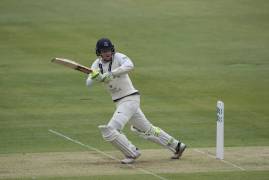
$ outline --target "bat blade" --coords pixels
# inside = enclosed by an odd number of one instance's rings
[[[68,59],[62,58],[54,58],[50,61],[54,63],[60,64],[69,68],[77,70],[87,74],[91,73],[92,71],[91,69],[76,62]]]

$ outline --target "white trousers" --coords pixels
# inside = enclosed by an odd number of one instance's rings
[[[116,109],[112,117],[107,126],[111,127],[119,131],[123,130],[124,127],[128,122],[140,132],[145,133],[152,132],[148,138],[146,134],[143,138],[150,140],[163,146],[169,149],[173,152],[175,152],[175,150],[179,142],[179,141],[174,138],[165,132],[161,129],[153,126],[150,122],[145,116],[141,109],[140,108],[140,95],[133,95],[124,98],[116,102]]]
[[[146,132],[151,128],[151,124],[146,118],[144,114],[140,108],[140,96],[138,95],[133,95],[124,98],[116,102],[116,109],[111,119],[108,124],[108,126],[112,127],[120,131],[123,130],[124,127],[128,122],[135,127],[140,130]]]

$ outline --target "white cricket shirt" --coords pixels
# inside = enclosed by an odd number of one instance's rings
[[[112,100],[116,100],[134,93],[139,91],[134,88],[134,87],[129,77],[128,72],[132,70],[134,67],[133,63],[130,58],[125,55],[121,53],[116,52],[113,57],[111,62],[105,62],[100,58],[96,59],[92,65],[91,68],[95,70],[98,70],[103,73],[110,71],[112,72],[113,78],[112,80],[104,84],[106,88],[110,94],[112,98]],[[88,78],[87,80],[87,84],[89,85],[91,84],[90,82],[94,80]]]

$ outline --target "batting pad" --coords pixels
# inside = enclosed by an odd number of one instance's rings
[[[125,135],[120,133],[116,130],[108,126],[103,125],[99,125],[101,126],[98,126],[101,131],[103,138],[107,141],[111,142],[113,146],[120,150],[126,157],[131,158],[135,158],[139,156],[140,154],[140,153],[134,145],[127,139]]]
[[[161,145],[175,153],[177,151],[175,150],[179,142],[179,141],[174,138],[165,132],[161,129],[157,127],[153,126],[151,127],[149,131],[145,132],[143,132],[132,126],[131,127],[131,131],[132,131],[139,136],[147,140],[149,140],[160,145]]]

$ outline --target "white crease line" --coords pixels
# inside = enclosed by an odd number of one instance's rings
[[[72,142],[87,148],[91,150],[95,151],[107,157],[117,161],[120,162],[121,162],[121,160],[114,157],[100,150],[89,145],[84,144],[77,140],[71,138],[63,134],[51,129],[48,130],[48,131],[54,134],[64,138]],[[124,164],[127,166],[133,168],[135,168],[146,174],[152,175],[153,176],[159,179],[164,180],[168,180],[168,179],[154,173],[150,171],[146,170],[142,168],[139,168],[133,165],[129,164]]]
[[[230,165],[243,171],[247,170],[235,164],[225,160],[221,160],[220,158],[220,161],[226,164]],[[195,149],[193,150],[199,153],[205,154],[209,157],[216,159],[215,156],[209,154],[205,152],[201,151],[197,149]]]

